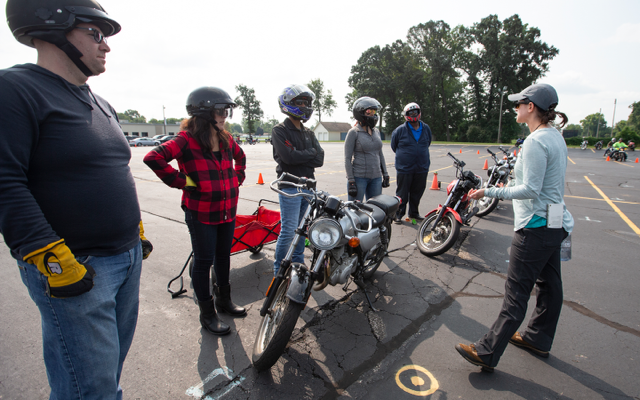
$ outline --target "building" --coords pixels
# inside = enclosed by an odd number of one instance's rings
[[[345,140],[346,134],[352,127],[351,123],[333,122],[320,122],[314,127],[313,131],[318,141],[336,141]]]
[[[166,134],[165,131],[165,124],[136,123],[131,123],[121,119],[120,124],[125,136],[152,137],[158,135],[176,135],[180,130],[180,123],[166,125]]]

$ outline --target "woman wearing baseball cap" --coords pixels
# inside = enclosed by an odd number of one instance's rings
[[[526,123],[531,133],[525,140],[515,166],[515,179],[510,186],[499,188],[495,187],[471,191],[469,196],[475,199],[487,197],[513,200],[515,234],[512,242],[502,310],[488,333],[474,344],[457,344],[455,349],[470,363],[480,366],[486,371],[493,371],[509,342],[544,358],[549,356],[563,302],[560,253],[561,243],[572,230],[574,221],[564,204],[564,185],[567,162],[567,148],[562,135],[551,123],[560,115],[562,128],[567,122],[566,114],[555,110],[559,99],[554,88],[547,84],[535,84],[526,88],[520,93],[509,95],[508,99],[515,102],[518,123]],[[538,288],[536,307],[526,329],[517,332],[526,314],[528,299],[535,284]]]

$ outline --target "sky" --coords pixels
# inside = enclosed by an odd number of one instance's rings
[[[524,1],[475,1],[375,0],[363,1],[341,0],[306,1],[240,0],[223,1],[203,0],[99,0],[109,15],[122,25],[122,31],[108,40],[111,50],[107,57],[107,72],[88,80],[92,90],[107,100],[119,112],[134,108],[147,118],[162,119],[164,106],[166,118],[186,117],[185,103],[189,93],[200,86],[217,86],[227,91],[234,99],[238,94],[235,87],[240,84],[253,88],[265,114],[265,118],[284,119],[277,105],[277,98],[283,88],[293,83],[304,83],[320,78],[339,104],[332,116],[323,116],[324,121],[350,122],[351,115],[344,98],[352,90],[348,85],[351,68],[365,50],[376,45],[383,47],[399,39],[405,41],[410,27],[432,20],[442,20],[452,27],[463,25],[468,27],[493,13],[503,20],[517,13],[526,25],[540,29],[542,41],[559,49],[559,54],[550,63],[549,73],[537,82],[552,84],[559,94],[558,110],[566,113],[570,123],[577,123],[586,116],[601,111],[610,127],[616,99],[615,122],[627,119],[634,101],[640,101],[640,0],[580,1],[557,0],[552,2]],[[19,44],[6,25],[0,28],[0,68],[36,61],[36,50]],[[231,122],[241,123],[241,113],[238,109]]]

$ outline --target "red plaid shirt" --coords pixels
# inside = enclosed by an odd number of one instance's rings
[[[229,148],[220,149],[222,157],[220,163],[211,152],[204,154],[198,143],[189,132],[182,131],[175,138],[155,148],[145,156],[144,161],[164,183],[171,187],[184,189],[187,175],[194,181],[197,186],[196,190],[183,190],[182,205],[194,213],[198,221],[207,224],[219,224],[229,222],[235,218],[239,194],[239,187],[245,179],[246,158],[242,149],[233,139],[229,133],[225,131],[229,138]],[[173,168],[169,163],[173,158],[178,161],[179,171]]]

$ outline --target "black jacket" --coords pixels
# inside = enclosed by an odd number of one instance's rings
[[[324,160],[324,152],[312,131],[302,125],[302,131],[297,129],[293,123],[287,118],[284,122],[275,126],[272,131],[273,158],[277,163],[276,171],[279,177],[282,172],[286,172],[299,177],[314,178],[314,168],[323,166]]]

